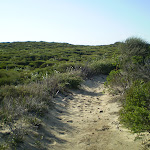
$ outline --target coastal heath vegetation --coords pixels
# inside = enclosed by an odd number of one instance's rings
[[[58,93],[66,94],[70,88],[79,88],[84,79],[89,78],[95,75],[104,74],[108,74],[111,70],[116,68],[114,62],[113,55],[118,55],[117,47],[119,43],[111,44],[112,45],[93,46],[73,45],[66,43],[59,43],[37,42],[15,42],[11,43],[0,43],[0,126],[0,131],[7,129],[7,132],[3,133],[1,132],[0,136],[2,140],[0,145],[0,149],[16,149],[20,144],[24,142],[25,135],[28,134],[28,129],[32,127],[36,126],[40,127],[42,123],[42,118],[51,110],[55,108],[54,97],[56,97]]]
[[[118,47],[120,53],[116,58],[116,62],[115,62],[117,67],[115,70],[111,71],[108,77],[107,76],[107,81],[108,82],[104,83],[112,89],[119,93],[122,93],[124,97],[122,101],[123,105],[123,107],[121,111],[120,112],[120,120],[125,126],[129,128],[134,132],[139,132],[150,131],[150,77],[150,46],[147,42],[140,38],[134,37],[132,37],[127,39],[126,38],[125,42],[120,43]]]

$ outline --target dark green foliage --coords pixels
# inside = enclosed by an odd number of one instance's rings
[[[68,73],[65,73],[61,75],[63,77],[60,77],[60,82],[66,86],[66,87],[71,88],[78,88],[81,84],[83,81],[83,79],[79,76],[78,72],[76,73],[75,71],[74,73],[72,72]]]
[[[0,144],[0,150],[8,150],[8,145],[6,144]]]
[[[2,87],[0,90],[0,96],[3,97],[10,97],[8,98],[12,97],[17,98],[20,96],[24,97],[30,95],[30,93],[29,89],[25,88],[21,87],[23,88],[17,88],[14,86],[13,85],[11,86],[5,85],[7,86]]]
[[[121,53],[120,60],[120,66],[123,70],[123,71],[128,73],[132,79],[132,80],[136,80],[142,78],[148,80],[150,79],[150,76],[145,77],[144,72],[150,69],[147,68],[148,67],[150,68],[149,59],[150,61],[150,47],[148,43],[143,40],[139,38],[130,38],[126,40],[124,44],[123,42],[120,46]]]
[[[149,47],[148,43],[140,38],[132,37],[133,38],[129,38],[122,44],[121,42],[120,47],[120,49],[123,55],[125,55],[129,57],[136,56],[141,56],[146,57],[149,53]]]
[[[149,63],[150,57],[150,47],[146,42],[141,39],[137,38],[128,38],[124,43],[120,43],[119,47],[121,54],[121,55],[116,57],[116,61],[115,65],[117,66],[116,71],[112,71],[108,77],[109,83],[110,81],[112,85],[113,84],[119,86],[119,84],[115,84],[119,82],[113,79],[116,79],[116,74],[118,73],[118,69],[122,69],[120,71],[119,77],[117,74],[117,80],[120,81],[120,84],[121,87],[123,82],[124,86],[124,90],[130,87],[131,86],[133,81],[142,79],[146,82],[150,80],[150,61]]]
[[[107,78],[107,82],[105,84],[112,86],[115,85],[116,86],[120,86],[121,82],[122,74],[121,75],[121,70],[120,69],[118,70],[113,70],[110,72],[108,77]]]
[[[15,42],[11,43],[0,43],[0,72],[4,72],[4,70],[5,70],[9,71],[2,74],[4,74],[0,81],[0,86],[2,85],[9,84],[7,85],[13,84],[18,85],[16,84],[32,81],[41,80],[46,73],[51,74],[56,70],[60,72],[64,72],[70,67],[74,67],[81,66],[86,62],[90,62],[94,60],[105,58],[111,58],[111,57],[116,50],[117,44],[113,45],[103,46],[91,46],[73,45],[66,43],[58,43],[38,42]],[[29,77],[24,77],[22,76],[28,74],[32,75]],[[20,78],[20,72],[22,77]],[[76,65],[79,63],[81,65]],[[36,77],[34,76],[36,73]]]
[[[47,61],[43,63],[40,65],[40,68],[44,68],[53,66],[55,63],[52,61]]]
[[[112,63],[112,62],[106,59],[107,60],[100,61],[102,60],[97,61],[93,61],[95,62],[91,63],[91,74],[90,72],[91,75],[106,74],[106,75],[110,73],[111,70],[115,69],[115,67]]]
[[[15,85],[19,83],[21,79],[20,78],[20,73],[15,72],[17,71],[12,70],[6,71],[8,70],[2,70],[1,68],[0,73],[0,87],[2,85],[9,84],[7,85],[15,84]]]
[[[71,63],[64,63],[60,64],[57,66],[55,66],[55,69],[61,73],[63,73],[70,69],[75,69],[76,65],[77,67],[77,62],[76,64],[73,62],[69,62]]]
[[[123,103],[123,108],[121,111],[121,115],[120,119],[127,127],[131,128],[134,132],[149,131],[150,131],[150,60],[150,47],[148,43],[143,40],[139,38],[128,38],[124,43],[120,43],[119,50],[120,48],[120,53],[121,55],[117,57],[116,62],[116,66],[117,66],[116,70],[111,71],[108,77],[107,78],[107,82],[106,84],[111,86],[114,90],[117,86],[121,92],[124,93],[125,100]]]
[[[121,121],[125,123],[125,125],[129,127],[135,132],[148,131],[146,130],[150,131],[150,125],[149,127],[150,121],[150,104],[149,106],[150,100],[150,82],[146,83],[145,83],[142,81],[136,81],[130,88],[126,93],[126,98],[125,102],[124,107],[121,112]]]
[[[0,86],[5,85],[13,85],[11,84],[16,85],[20,84],[18,83],[22,84],[27,82],[24,82],[30,80],[31,76],[31,75],[28,71],[24,72],[22,72],[14,70],[7,70],[1,69],[0,72]]]
[[[8,143],[8,147],[12,147],[12,145],[14,150],[19,144],[23,142],[25,133],[18,132],[14,132],[16,127],[15,127],[18,122],[23,122],[28,120],[29,127],[36,126],[39,121],[49,110],[54,108],[54,104],[52,100],[53,97],[57,96],[58,93],[65,93],[70,88],[78,88],[86,77],[93,75],[104,74],[108,74],[113,67],[111,57],[116,49],[116,45],[102,46],[91,46],[73,45],[65,43],[58,43],[36,42],[15,42],[13,43],[0,43],[0,123],[1,123],[10,127],[11,131],[10,139],[6,137],[6,143]],[[4,144],[0,144],[0,148],[5,149],[6,145],[4,141]]]

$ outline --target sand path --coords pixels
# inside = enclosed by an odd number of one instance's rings
[[[62,95],[58,94],[53,100],[54,104],[50,109],[46,116],[31,119],[35,122],[34,125],[29,125],[25,123],[20,121],[20,124],[16,125],[23,127],[25,133],[24,140],[17,149],[18,150],[67,150],[143,150],[142,145],[142,141],[144,145],[144,142],[150,148],[150,133],[145,133],[148,135],[144,141],[142,139],[134,140],[137,139],[137,135],[132,133],[128,130],[122,127],[118,120],[119,114],[119,110],[121,109],[121,105],[118,100],[120,96],[118,95],[114,96],[108,93],[104,87],[104,83],[107,76],[101,75],[85,81],[81,86],[80,90],[73,90],[68,93]],[[4,140],[5,136],[11,132],[6,128],[0,132],[0,143]]]
[[[55,130],[51,130],[51,133],[56,137],[62,140],[56,140],[48,145],[48,149],[61,150],[140,150],[141,148],[140,144],[142,144],[137,140],[135,141],[136,134],[132,134],[126,129],[121,127],[118,120],[118,113],[121,107],[120,103],[117,100],[119,96],[113,96],[104,91],[104,83],[107,76],[101,75],[85,81],[82,85],[80,90],[75,90],[67,96],[58,96],[55,100],[56,104],[57,119],[59,120],[59,124]]]

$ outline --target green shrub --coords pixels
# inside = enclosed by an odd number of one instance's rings
[[[150,111],[147,109],[143,107],[133,106],[129,106],[125,108],[121,111],[121,121],[128,127],[133,131],[135,132],[139,132],[150,131],[150,124],[149,126],[150,120]]]
[[[33,67],[35,70],[35,68],[39,68],[44,62],[45,64],[45,62],[41,60],[36,60],[38,61],[34,61],[29,64],[29,66]]]
[[[6,144],[0,144],[0,150],[8,150],[9,148],[10,147]]]
[[[120,60],[119,64],[122,70],[130,75],[131,80],[136,80],[140,78],[142,78],[145,76],[143,70],[145,71],[147,71],[141,68],[144,68],[147,63],[146,62],[147,58],[149,60],[150,53],[150,49],[149,44],[145,41],[139,38],[128,38],[125,42],[120,44],[120,49],[121,53]]]
[[[20,73],[16,71],[12,70],[7,70],[9,71],[5,70],[0,70],[0,86],[7,84],[8,85],[14,84],[17,85],[20,81]]]
[[[121,70],[112,70],[109,74],[109,76],[107,76],[107,82],[105,84],[112,86],[115,85],[116,86],[120,86],[121,85],[120,81],[122,77]]]
[[[61,86],[63,86],[69,88],[78,88],[82,82],[83,80],[81,76],[79,75],[81,75],[80,71],[69,71],[71,72],[62,73],[58,74],[60,73],[57,74],[58,82],[60,85]]]
[[[33,95],[33,93],[30,88],[30,86],[26,87],[28,86],[19,86],[17,87],[13,85],[9,86],[10,85],[6,85],[2,87],[1,86],[0,93],[0,100],[3,100],[4,98],[8,99],[11,98],[9,99],[14,98],[14,99],[18,98],[19,100],[19,97],[22,98],[32,95]],[[36,92],[35,95],[37,94]]]
[[[124,95],[125,100],[123,102],[123,109],[121,110],[120,117],[121,122],[123,123],[133,131],[135,132],[150,131],[150,81],[150,64],[149,60],[150,52],[150,48],[148,43],[141,39],[132,37],[133,38],[129,38],[124,42],[119,44],[120,56],[116,57],[117,58],[115,62],[116,66],[117,66],[116,70],[111,71],[108,77],[107,76],[107,81],[105,84],[110,86],[112,88],[113,86],[113,88],[117,86],[122,88],[122,93],[126,93]]]
[[[39,66],[41,67],[39,68],[44,68],[50,66],[52,66],[56,63],[53,62],[47,61]]]
[[[150,82],[146,83],[145,83],[142,81],[136,81],[130,88],[126,93],[126,100],[125,100],[123,109],[121,111],[121,120],[126,126],[130,128],[134,131],[137,132],[146,131],[146,130],[150,131],[150,104],[149,106],[150,100]]]
[[[106,74],[106,75],[110,73],[111,70],[115,69],[115,67],[112,63],[112,61],[105,59],[107,60],[103,60],[93,61],[90,65],[92,75],[105,74]]]
[[[74,75],[76,74],[64,74],[62,80],[63,78],[62,82],[64,82],[67,87],[72,88],[78,88],[82,82],[84,80],[79,76]]]
[[[74,69],[75,69],[75,63],[61,63],[63,64],[59,64],[58,67],[57,65],[55,69],[60,72],[63,73],[67,71],[67,69],[71,68]]]
[[[133,37],[126,39],[126,40],[125,42],[120,44],[120,48],[122,55],[130,57],[135,56],[142,56],[146,57],[149,53],[150,50],[149,47],[148,43],[142,39],[140,38]]]
[[[119,69],[120,69],[120,74],[118,74],[122,76],[118,76],[116,71],[111,72],[108,78],[110,82],[116,84],[118,87],[118,83],[120,82],[120,85],[123,85],[124,89],[125,90],[130,87],[135,80],[139,80],[142,79],[147,82],[150,78],[150,63],[149,65],[150,48],[147,42],[139,38],[129,38],[124,42],[119,44],[119,49],[121,53],[121,55],[117,57],[115,57],[115,63],[113,63],[117,66],[116,70]],[[118,82],[114,80],[118,80],[120,81]],[[117,76],[116,78],[115,75],[117,75]]]

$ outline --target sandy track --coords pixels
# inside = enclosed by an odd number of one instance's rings
[[[76,90],[66,96],[59,96],[55,98],[56,106],[56,110],[52,113],[56,115],[59,123],[53,121],[56,126],[51,132],[57,138],[51,143],[47,145],[47,149],[62,150],[140,150],[141,148],[140,144],[141,144],[139,140],[134,141],[136,134],[131,134],[128,130],[121,127],[118,120],[118,113],[121,107],[121,106],[117,100],[119,96],[113,96],[104,91],[104,82],[107,76],[101,75],[88,80],[83,83],[80,90]]]
[[[135,140],[137,134],[131,134],[130,131],[122,127],[119,123],[118,117],[119,117],[118,113],[122,105],[118,102],[119,96],[113,96],[106,91],[105,93],[104,83],[106,79],[106,76],[100,75],[84,82],[79,90],[74,90],[69,93],[65,95],[58,94],[53,100],[56,105],[52,106],[46,116],[41,118],[40,117],[35,120],[36,124],[31,126],[25,123],[20,122],[22,127],[25,129],[26,134],[24,138],[24,142],[16,149],[18,150],[80,150],[142,150],[141,143],[144,141],[140,140]],[[6,127],[4,130],[0,131],[0,137],[5,137],[3,136],[9,133]],[[150,145],[150,133],[144,142],[145,144]],[[3,138],[0,138],[0,143],[2,142]]]

